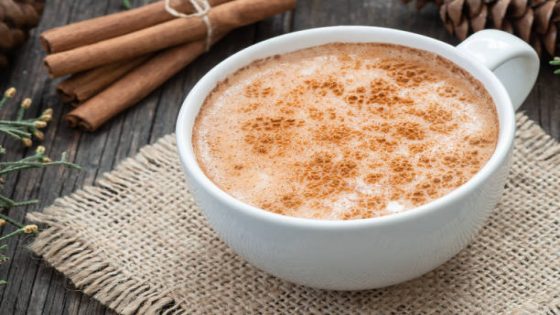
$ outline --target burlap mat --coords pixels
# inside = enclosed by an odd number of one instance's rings
[[[444,265],[416,280],[384,289],[355,292],[323,291],[291,284],[275,278],[248,265],[220,241],[210,228],[188,194],[176,152],[174,136],[170,135],[143,149],[136,157],[128,159],[93,187],[88,187],[56,202],[42,213],[31,213],[29,219],[50,226],[31,244],[31,249],[74,282],[77,287],[119,313],[212,314],[289,314],[357,314],[559,314],[560,303],[560,146],[524,115],[519,115],[514,162],[504,196],[485,227],[470,246]]]

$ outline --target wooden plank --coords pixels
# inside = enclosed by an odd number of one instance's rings
[[[530,118],[538,122],[543,128],[547,132],[557,139],[560,139],[560,90],[558,87],[560,84],[560,77],[553,74],[553,68],[544,62],[541,68],[540,74],[535,87],[527,100],[521,108],[523,110],[527,113]]]
[[[292,31],[293,17],[293,12],[290,11],[283,14],[272,17],[262,21],[256,24],[255,42],[259,42],[273,37],[287,33]]]
[[[62,169],[49,169],[43,172],[43,180],[37,180],[37,171],[22,174],[17,186],[27,183],[29,188],[25,189],[18,187],[18,191],[27,194],[30,190],[32,194],[19,196],[29,198],[37,195],[37,187],[42,188],[38,196],[41,200],[41,204],[37,207],[31,207],[27,209],[18,209],[21,220],[27,211],[39,209],[51,203],[57,197],[63,194],[67,194],[81,186],[83,182],[92,181],[96,172],[96,164],[89,160],[80,159],[77,153],[80,146],[81,133],[77,131],[68,129],[62,122],[61,117],[65,109],[59,104],[54,91],[54,83],[46,78],[41,62],[41,58],[34,58],[32,64],[23,60],[25,66],[31,71],[40,70],[40,74],[31,76],[42,79],[38,85],[33,88],[33,92],[44,96],[39,107],[44,107],[48,104],[56,104],[55,113],[58,124],[49,128],[47,134],[46,145],[50,154],[58,155],[65,150],[69,150],[70,158],[81,164],[91,166],[84,168],[84,172],[72,172]],[[39,314],[46,313],[61,314],[64,306],[67,285],[65,279],[62,275],[53,273],[53,269],[47,267],[37,259],[31,259],[30,253],[22,246],[14,246],[13,260],[9,264],[9,283],[6,289],[10,294],[3,294],[1,309],[11,309],[13,314],[34,313]],[[107,2],[101,2],[91,0],[78,2],[73,5],[66,5],[67,1],[59,1],[62,3],[47,8],[40,29],[50,28],[55,25],[64,24],[70,21],[79,20],[89,17],[93,14],[98,15],[118,9],[119,1],[113,1],[110,8]],[[27,43],[34,55],[41,56],[42,52],[38,44],[36,36]],[[92,153],[96,148],[102,148],[105,142],[103,135],[89,143]],[[27,265],[34,264],[25,269],[13,271],[14,267],[26,265],[18,259],[28,261]],[[98,155],[86,154],[86,156],[99,159]],[[16,85],[20,86],[25,87],[24,83]],[[43,189],[50,186],[54,189]],[[13,73],[11,77],[18,78]]]
[[[256,25],[239,29],[228,36],[210,52],[200,58],[135,107],[122,114],[93,134],[84,133],[69,128],[60,120],[65,110],[59,103],[54,92],[55,82],[48,79],[41,63],[42,53],[38,44],[36,32],[22,50],[11,71],[2,75],[0,81],[2,88],[6,88],[9,83],[14,84],[22,94],[33,96],[34,104],[30,114],[37,114],[50,105],[55,105],[55,123],[48,128],[45,143],[53,157],[67,150],[71,159],[80,164],[85,169],[81,172],[73,172],[63,169],[38,170],[9,178],[4,189],[7,194],[19,199],[39,197],[41,201],[40,205],[9,211],[15,218],[23,219],[26,212],[36,210],[48,205],[57,197],[68,194],[85,185],[93,183],[103,173],[110,170],[123,159],[136,153],[143,145],[154,142],[163,135],[173,132],[177,113],[184,98],[192,86],[213,66],[231,54],[251,44],[289,31],[321,26],[347,24],[386,26],[411,31],[437,38],[453,44],[458,42],[443,29],[435,6],[429,6],[417,14],[412,5],[404,6],[398,0],[384,1],[367,0],[335,1],[308,0],[299,2],[295,12],[265,20]],[[29,253],[24,247],[27,239],[10,239],[8,253],[12,260],[0,266],[0,278],[7,279],[9,284],[0,288],[0,313],[16,314],[112,314],[112,312],[91,298],[79,292],[64,276]],[[560,90],[555,88],[560,82],[560,78],[552,75],[550,66],[543,66],[536,88],[522,108],[556,138],[560,138]],[[75,2],[63,0],[49,1],[39,30],[96,15],[119,10],[121,0],[99,1],[91,0]],[[24,150],[10,151],[5,158],[16,159],[28,153]],[[1,111],[0,117],[4,118],[15,113],[16,107]],[[0,143],[12,147],[15,143],[0,135]],[[6,233],[14,229],[6,228],[1,232]]]

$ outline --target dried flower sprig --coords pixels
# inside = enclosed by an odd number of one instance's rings
[[[4,162],[0,162],[0,176],[10,173],[22,170],[33,168],[40,168],[48,166],[59,165],[65,166],[71,168],[79,169],[80,167],[78,165],[68,162],[66,153],[63,153],[60,159],[53,162],[49,157],[45,155],[45,148],[42,146],[38,146],[35,151],[35,154],[29,156],[17,161]],[[0,194],[0,207],[2,207],[2,202]]]
[[[549,64],[553,66],[560,66],[560,57],[554,57],[553,60],[549,61]],[[560,74],[560,68],[557,69],[553,71],[554,74]]]
[[[47,109],[38,117],[30,119],[24,119],[25,112],[32,104],[31,98],[25,98],[21,103],[17,115],[16,120],[0,120],[0,132],[4,133],[16,139],[21,141],[24,146],[31,147],[33,144],[32,138],[34,137],[39,140],[43,140],[44,136],[43,132],[40,129],[47,127],[48,123],[52,118],[53,109],[49,108]],[[16,92],[15,88],[9,88],[4,94],[0,102],[0,110],[6,103],[6,102],[14,97]]]
[[[44,134],[40,129],[46,128],[52,117],[53,112],[50,108],[43,111],[39,117],[28,119],[24,118],[26,110],[31,107],[32,103],[31,98],[25,98],[20,104],[16,119],[14,120],[0,120],[0,132],[4,133],[20,141],[26,147],[32,147],[34,138],[39,141],[44,140]],[[80,169],[81,168],[77,165],[67,161],[66,153],[63,153],[60,159],[53,161],[45,154],[46,150],[44,146],[38,145],[32,155],[31,155],[16,161],[0,162],[0,190],[3,185],[3,176],[24,170],[35,168],[40,168],[57,165],[74,169]],[[34,234],[38,232],[38,226],[31,224],[25,225],[4,214],[0,213],[0,227],[10,224],[16,227],[17,229],[1,237],[0,242],[12,237],[23,234]],[[0,210],[4,211],[13,207],[22,206],[38,203],[38,200],[31,200],[17,201],[5,196],[0,193]],[[16,88],[9,88],[0,100],[0,109],[11,99],[15,98],[16,92]],[[4,255],[0,254],[0,264],[9,258]],[[0,155],[4,154],[6,150],[0,145]],[[0,251],[6,248],[6,243],[0,246]],[[0,284],[5,284],[5,281],[0,280]]]

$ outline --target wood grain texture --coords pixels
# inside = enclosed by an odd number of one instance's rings
[[[39,27],[21,50],[10,71],[0,76],[1,90],[13,85],[18,89],[19,95],[31,96],[35,102],[29,114],[37,114],[49,106],[55,108],[54,121],[47,130],[44,144],[51,156],[58,156],[64,151],[69,152],[69,158],[83,167],[83,171],[77,172],[54,168],[23,173],[8,178],[4,192],[16,199],[37,198],[41,200],[40,205],[14,209],[8,213],[21,221],[28,211],[35,211],[51,204],[57,197],[69,194],[85,185],[91,184],[105,172],[109,171],[121,160],[136,153],[142,146],[154,142],[163,135],[173,132],[176,118],[182,100],[197,80],[213,66],[231,54],[256,42],[290,31],[330,25],[346,24],[384,26],[415,32],[456,44],[456,40],[446,33],[433,6],[429,6],[419,13],[415,12],[412,5],[404,6],[397,0],[380,1],[376,0],[334,1],[300,0],[295,11],[237,30],[228,36],[208,53],[201,57],[140,103],[104,126],[95,133],[84,133],[67,127],[60,117],[69,110],[59,102],[55,93],[56,81],[49,79],[42,63],[43,52],[38,41],[38,33],[52,27],[120,10],[120,0],[101,1],[91,0],[70,1],[66,0],[49,0]],[[0,288],[0,314],[113,314],[110,310],[80,292],[59,273],[31,254],[24,246],[29,240],[24,237],[9,240],[8,256],[12,259],[0,267],[0,279],[8,279],[8,284]],[[522,108],[549,133],[560,140],[560,78],[552,75],[552,68],[543,64],[537,85]],[[16,159],[30,153],[20,149],[10,151],[5,158]],[[16,106],[1,111],[0,118],[14,117]],[[13,140],[0,136],[0,143],[7,147],[17,147]],[[8,227],[3,229],[3,235],[14,229]]]

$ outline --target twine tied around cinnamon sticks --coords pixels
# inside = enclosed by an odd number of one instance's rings
[[[206,51],[216,42],[233,29],[250,24],[294,8],[297,0],[162,0],[135,9],[91,19],[46,31],[40,35],[43,46],[48,54],[44,61],[52,78],[72,74],[69,78],[60,83],[57,88],[63,99],[77,107],[64,117],[71,124],[92,132],[121,112],[137,103]]]
[[[184,18],[201,17],[207,29],[206,44],[206,51],[209,51],[212,43],[213,30],[212,25],[208,16],[211,6],[207,0],[189,0],[193,7],[196,11],[195,13],[187,14],[180,12],[173,8],[171,4],[171,0],[165,0],[165,10],[170,14],[178,18]]]

